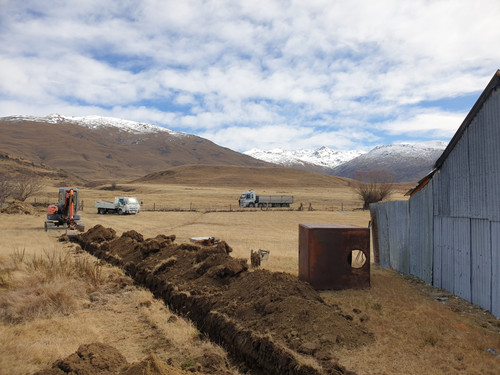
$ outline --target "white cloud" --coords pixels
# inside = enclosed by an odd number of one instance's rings
[[[496,0],[418,0],[407,2],[394,0],[334,2],[326,0],[301,1],[263,0],[255,1],[147,0],[139,2],[102,0],[76,1],[3,1],[0,17],[0,116],[13,114],[13,110],[26,114],[59,112],[66,115],[102,114],[158,123],[180,131],[194,131],[226,146],[241,150],[261,145],[239,137],[242,132],[264,131],[270,147],[289,145],[295,148],[321,146],[328,141],[330,146],[360,148],[377,141],[385,144],[393,135],[449,138],[461,121],[455,113],[465,108],[427,108],[421,103],[479,93],[499,66],[500,50],[496,46],[500,37],[500,2]],[[296,137],[283,137],[283,129]]]
[[[334,149],[344,150],[355,149],[364,149],[367,147],[360,147],[358,142],[362,139],[368,139],[374,143],[379,139],[373,134],[366,131],[352,131],[351,129],[327,130],[319,130],[304,126],[292,126],[284,124],[278,124],[276,125],[268,125],[253,127],[241,126],[205,131],[200,133],[201,136],[210,139],[219,144],[223,144],[235,150],[248,150],[252,148],[269,149],[281,148],[294,150],[304,148],[315,148],[319,145],[323,145],[328,146]]]
[[[382,128],[390,134],[399,136],[404,135],[414,137],[422,137],[422,135],[443,139],[450,139],[464,120],[466,114],[448,113],[437,111],[425,111],[427,112],[415,114],[414,116],[408,118],[398,119],[382,125]]]

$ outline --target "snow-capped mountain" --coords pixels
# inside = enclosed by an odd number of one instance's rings
[[[432,169],[433,164],[446,148],[447,143],[440,141],[430,141],[411,144],[407,143],[379,146],[366,153],[358,150],[350,151],[336,151],[324,146],[314,150],[297,150],[293,151],[281,149],[275,149],[268,151],[257,149],[248,150],[245,154],[261,160],[284,166],[319,171],[329,174],[345,177],[354,178],[357,173],[377,171],[391,174],[399,181],[417,181]]]
[[[254,148],[243,153],[257,159],[288,167],[303,167],[312,165],[320,167],[324,169],[330,169],[340,165],[361,155],[365,152],[363,151],[354,150],[352,151],[339,151],[333,150],[325,146],[320,148],[311,150],[306,149],[292,150],[294,151],[278,148],[268,151]]]
[[[147,134],[152,133],[165,132],[171,135],[176,135],[181,136],[187,134],[178,132],[162,127],[148,123],[138,122],[111,117],[95,116],[88,116],[76,117],[64,116],[57,114],[51,114],[46,116],[35,116],[19,115],[7,117],[4,117],[3,120],[41,122],[54,124],[63,123],[72,123],[92,129],[109,127],[119,129],[134,134]]]
[[[114,118],[94,116],[76,117],[67,117],[59,115],[50,115],[45,117],[25,116],[0,117],[0,152],[59,170],[65,170],[85,180],[134,179],[154,172],[163,171],[176,166],[197,164],[248,167],[270,166],[269,164],[218,145],[206,139],[186,133],[179,133],[159,126]]]
[[[447,142],[437,141],[430,141],[421,143],[409,144],[405,143],[381,146],[376,147],[370,151],[334,168],[331,173],[338,176],[353,178],[360,172],[372,172],[374,171],[387,173],[393,175],[397,181],[417,181],[431,171],[434,164],[447,146]]]

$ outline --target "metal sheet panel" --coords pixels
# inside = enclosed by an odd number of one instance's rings
[[[470,219],[466,218],[453,218],[453,228],[454,232],[453,237],[453,258],[454,264],[453,268],[454,276],[453,275],[454,294],[469,301],[471,300],[471,228]]]
[[[441,216],[450,216],[450,184],[451,178],[450,173],[448,168],[442,168],[435,174],[433,187],[434,197],[434,214]]]
[[[471,240],[472,272],[471,276],[472,286],[472,297],[471,301],[485,309],[491,310],[491,296],[492,290],[491,286],[492,278],[492,263],[491,240],[490,224],[488,220],[473,219],[471,222]]]
[[[491,292],[491,313],[500,319],[500,222],[491,222],[491,239],[492,261],[492,269]]]
[[[484,115],[482,126],[484,130],[484,147],[483,152],[485,153],[487,178],[486,180],[488,204],[487,203],[488,213],[487,217],[492,221],[500,221],[500,206],[499,202],[500,192],[500,107],[500,90],[496,89],[491,95],[485,103],[481,111]]]
[[[485,153],[485,129],[476,123],[484,116],[479,116],[479,114],[474,120],[468,130],[469,154],[470,176],[469,180],[471,200],[471,218],[483,219],[488,217],[487,172],[488,153]]]
[[[385,205],[380,203],[375,205],[376,214],[377,218],[378,234],[379,242],[380,262],[380,266],[384,268],[390,267],[390,258],[389,235],[388,218],[387,214],[387,210]]]
[[[438,216],[434,216],[434,228],[433,237],[434,241],[433,248],[433,280],[432,285],[442,289],[442,254],[443,250],[442,237],[442,219]]]
[[[441,233],[440,237],[441,249],[441,287],[447,290],[452,293],[454,293],[454,255],[453,248],[454,240],[453,242],[454,234],[454,219],[449,217],[441,217]]]
[[[448,200],[449,200],[450,212],[449,216],[456,217],[470,217],[470,196],[469,173],[469,157],[467,137],[468,131],[467,129],[462,137],[459,141],[443,165],[442,168],[448,172],[449,181]]]
[[[428,283],[432,283],[433,263],[433,235],[434,229],[433,218],[433,198],[432,179],[427,186],[412,197],[409,202],[409,237],[410,273],[418,277]]]
[[[387,208],[389,235],[390,261],[391,267],[400,272],[409,273],[409,254],[408,250],[409,226],[408,201],[392,201],[384,203]]]

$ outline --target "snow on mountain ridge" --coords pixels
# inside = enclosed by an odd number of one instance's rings
[[[386,163],[393,162],[394,158],[410,159],[414,158],[418,159],[435,158],[435,155],[441,153],[447,146],[447,142],[437,141],[428,141],[419,143],[402,143],[378,146],[368,152],[356,150],[348,151],[336,151],[324,146],[314,150],[302,149],[292,151],[279,148],[270,150],[252,149],[243,153],[258,159],[288,167],[293,166],[303,166],[306,164],[310,164],[328,169],[339,167],[343,164],[359,158],[359,162],[371,160],[378,160],[379,163]]]
[[[110,117],[96,116],[90,116],[74,117],[64,116],[57,114],[51,114],[46,116],[36,116],[20,115],[8,117],[7,119],[12,120],[39,121],[55,124],[62,122],[68,122],[93,129],[101,127],[114,127],[135,134],[144,134],[162,132],[166,132],[172,135],[181,136],[186,134],[178,132],[160,126],[147,123],[133,121]]]
[[[243,153],[257,159],[285,166],[292,166],[310,164],[316,165],[325,168],[333,168],[358,156],[362,155],[364,151],[355,150],[349,151],[339,151],[333,150],[325,146],[315,149],[284,150],[280,148],[269,150],[263,150],[255,148]]]
[[[426,154],[433,154],[437,151],[442,151],[447,147],[447,142],[439,141],[426,141],[428,142],[414,143],[400,143],[389,145],[378,146],[373,149],[366,154],[365,155],[366,157],[375,158],[383,156],[394,155],[394,154],[412,156],[418,156],[425,157]]]

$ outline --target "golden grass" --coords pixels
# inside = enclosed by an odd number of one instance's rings
[[[227,241],[234,251],[233,256],[249,258],[251,249],[270,250],[270,258],[262,268],[298,274],[298,224],[350,224],[367,227],[370,215],[365,211],[337,212],[341,208],[347,211],[360,207],[361,203],[350,189],[320,189],[308,188],[258,189],[261,194],[293,194],[296,198],[295,209],[301,201],[306,208],[310,201],[315,211],[277,210],[235,210],[238,197],[244,188],[149,185],[132,184],[133,193],[81,189],[81,197],[86,202],[82,218],[88,228],[98,224],[114,228],[118,234],[133,228],[147,237],[163,234],[175,234],[179,243],[196,236],[214,236]],[[368,346],[352,350],[342,350],[335,353],[339,362],[350,370],[365,374],[498,374],[499,360],[485,350],[491,348],[500,353],[500,322],[489,315],[472,319],[469,315],[454,311],[394,272],[373,267],[371,275],[372,287],[367,290],[355,290],[321,293],[327,302],[339,305],[344,313],[352,316],[375,335],[375,342]],[[0,372],[18,374],[29,372],[43,367],[54,360],[74,352],[80,344],[95,341],[103,341],[116,347],[132,362],[153,353],[163,359],[172,359],[178,366],[188,368],[200,355],[212,351],[224,361],[224,351],[201,339],[198,332],[188,323],[175,317],[163,304],[153,299],[149,292],[138,290],[123,281],[120,271],[106,266],[102,276],[111,283],[104,283],[71,313],[31,320],[20,324],[1,323],[0,328]],[[67,246],[56,241],[58,233],[43,232],[44,216],[6,215],[0,216],[3,240],[0,244],[0,262],[11,265],[3,275],[6,285],[19,275],[9,255],[17,248],[17,258],[43,257],[43,249],[51,249],[63,255]],[[169,208],[196,209],[192,212],[142,212],[136,216],[98,215],[93,205],[95,200],[112,198],[116,195],[136,195],[147,204],[161,202]],[[46,194],[55,197],[57,188],[49,188]],[[402,198],[403,186],[395,197]]]
[[[456,313],[409,283],[400,275],[392,271],[380,269],[374,266],[371,273],[372,286],[369,290],[326,292],[321,293],[326,302],[339,304],[345,312],[355,317],[359,316],[352,310],[356,308],[361,310],[360,316],[368,317],[365,325],[375,336],[375,342],[367,347],[360,348],[355,351],[343,350],[336,353],[340,362],[348,368],[360,374],[466,374],[498,374],[499,359],[487,352],[487,348],[500,348],[500,340],[498,329],[485,329],[466,317]],[[490,320],[495,321],[490,314]],[[464,302],[465,309],[468,304]]]

